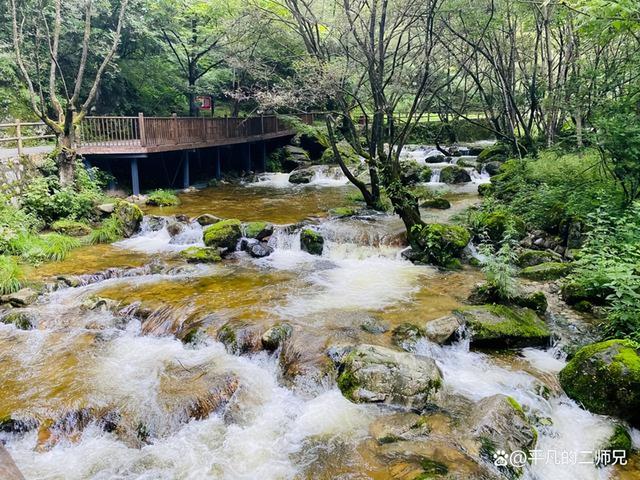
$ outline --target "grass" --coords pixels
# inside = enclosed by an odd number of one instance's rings
[[[23,272],[18,263],[13,257],[1,255],[0,258],[0,294],[4,295],[16,292],[22,287]]]
[[[148,194],[148,198],[147,202],[149,205],[160,206],[175,206],[180,204],[180,201],[173,191],[167,190],[158,189]]]
[[[39,235],[28,232],[20,232],[14,238],[9,241],[8,249],[8,253],[17,256],[30,263],[39,263],[45,261],[58,261],[64,259],[71,250],[80,246],[80,241],[74,238],[55,233]]]
[[[102,225],[91,233],[89,239],[89,243],[93,245],[96,244],[106,244],[115,242],[122,238],[123,234],[123,231],[121,223],[114,215],[104,221]]]

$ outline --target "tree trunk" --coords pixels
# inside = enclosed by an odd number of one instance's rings
[[[75,132],[73,122],[75,112],[72,106],[67,106],[64,122],[63,132],[58,139],[59,143],[59,152],[56,159],[59,172],[59,177],[61,186],[66,187],[72,186],[75,182],[75,169],[77,157],[75,149]]]

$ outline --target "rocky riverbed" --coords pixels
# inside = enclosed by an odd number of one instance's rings
[[[64,260],[32,271],[32,277],[46,281],[49,289],[31,304],[2,313],[20,317],[20,322],[0,324],[0,402],[1,438],[26,479],[328,478],[420,479],[433,478],[479,479],[520,478],[548,480],[630,478],[628,471],[569,461],[496,462],[516,452],[594,452],[602,448],[615,431],[616,420],[584,411],[563,393],[556,376],[565,364],[564,347],[589,330],[589,319],[566,309],[548,282],[527,282],[527,292],[542,290],[549,308],[470,305],[468,299],[483,276],[475,266],[448,272],[406,261],[402,222],[395,216],[366,211],[353,200],[355,191],[337,172],[321,170],[306,184],[291,184],[288,174],[267,174],[245,184],[229,184],[182,194],[180,206],[147,210],[139,230],[130,238],[109,246],[83,247]],[[467,181],[447,187],[432,177],[424,183],[427,188],[443,189],[451,208],[423,208],[424,219],[445,223],[477,200],[477,187],[489,177],[470,164]],[[415,161],[442,170],[456,164],[416,147],[408,155]]]

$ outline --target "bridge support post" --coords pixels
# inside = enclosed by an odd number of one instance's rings
[[[183,188],[187,189],[190,185],[190,158],[189,151],[185,151],[183,154]]]
[[[260,155],[261,165],[261,171],[266,173],[267,169],[267,154],[266,143],[267,142],[263,141],[260,144],[260,151],[261,157]]]
[[[252,168],[251,161],[251,144],[247,143],[244,143],[240,145],[242,168],[245,172],[249,172]]]
[[[138,158],[131,158],[131,169],[132,185],[133,195],[139,195],[140,193],[139,175],[138,164]]]
[[[219,148],[216,148],[215,169],[215,178],[219,180],[221,177],[221,162],[220,153],[221,147],[217,147]]]

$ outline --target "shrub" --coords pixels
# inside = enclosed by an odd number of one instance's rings
[[[173,191],[159,189],[154,191],[149,194],[147,202],[149,205],[160,206],[175,206],[180,204],[180,201]]]
[[[4,256],[0,256],[0,294],[4,295],[16,292],[23,286],[21,282],[23,275],[22,270],[14,258],[2,255]]]
[[[482,265],[482,270],[486,278],[487,284],[491,289],[497,293],[500,298],[507,300],[514,298],[518,293],[518,286],[516,278],[516,269],[513,264],[517,261],[517,256],[509,242],[505,242],[496,253],[493,246],[489,244],[484,244],[480,246],[479,251],[484,257]]]

